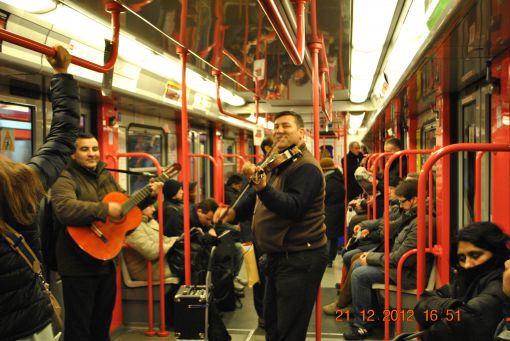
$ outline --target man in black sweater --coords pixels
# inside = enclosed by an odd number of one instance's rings
[[[266,175],[254,176],[262,169],[250,163],[244,164],[243,173],[252,180],[254,191],[233,210],[229,210],[225,220],[230,221],[237,217],[242,220],[250,212],[254,212],[252,229],[256,245],[267,254],[266,285],[264,312],[266,335],[266,341],[287,340],[298,341],[305,340],[309,322],[316,295],[328,260],[324,221],[324,205],[325,183],[323,174],[318,163],[304,145],[304,125],[301,117],[293,112],[283,112],[275,115],[274,141],[280,153],[287,152],[292,146],[297,146],[301,152],[298,157],[292,157]],[[214,216],[218,220],[224,209],[219,209]]]
[[[347,194],[348,202],[358,197],[363,191],[356,180],[354,174],[360,163],[363,158],[361,151],[360,144],[356,141],[354,141],[349,144],[349,152],[346,157],[347,157],[347,165],[346,169],[347,179]],[[344,165],[344,159],[342,159],[342,168]]]

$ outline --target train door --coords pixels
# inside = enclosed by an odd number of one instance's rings
[[[126,140],[126,152],[142,152],[150,154],[154,156],[162,166],[166,166],[167,146],[166,135],[162,128],[148,126],[137,124],[130,124],[127,129]],[[128,168],[131,171],[156,173],[156,168],[154,164],[151,160],[143,158],[128,158],[127,162]],[[149,177],[141,175],[130,175],[128,182],[128,191],[132,193],[148,184]]]
[[[197,203],[204,199],[212,196],[212,185],[211,172],[215,170],[210,161],[203,158],[191,158],[190,163],[190,182],[197,182]],[[189,131],[190,154],[205,154],[210,155],[211,148],[209,136],[208,132],[204,130],[198,130],[194,129]]]
[[[34,113],[34,108],[30,106],[9,104],[11,103],[0,102],[0,154],[9,158],[14,161],[25,163],[31,159],[33,152],[33,144],[32,137]]]
[[[485,87],[476,87],[460,96],[458,107],[459,113],[459,120],[457,123],[457,142],[462,143],[490,143],[490,94],[486,91]],[[464,226],[472,222],[474,218],[475,174],[475,167],[476,153],[469,153],[465,152],[459,154],[457,158],[458,179],[457,180],[457,203],[458,207],[457,226]],[[490,197],[489,193],[490,185],[490,176],[482,176],[482,220],[489,220],[490,210]],[[490,155],[486,155],[482,163],[482,174],[490,175]]]

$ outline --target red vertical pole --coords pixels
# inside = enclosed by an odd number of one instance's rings
[[[481,179],[482,167],[482,159],[485,153],[484,150],[476,153],[475,174],[475,222],[480,222],[482,218],[481,209],[482,211],[482,183]]]
[[[217,165],[214,174],[214,198],[221,204],[224,200],[224,188],[223,179],[224,179],[222,150],[221,131],[219,124],[214,126],[213,135],[213,157]]]
[[[182,101],[181,116],[181,132],[182,168],[181,175],[183,186],[183,211],[184,229],[185,275],[185,285],[191,285],[190,241],[189,189],[189,180],[190,172],[189,157],[188,124],[187,101],[186,67],[187,61],[188,51],[186,47],[187,41],[187,18],[188,0],[182,0],[181,3],[180,36],[180,42],[183,46],[177,46],[177,53],[181,56],[182,70],[182,92],[181,97]],[[165,321],[161,321],[162,325],[164,326]]]

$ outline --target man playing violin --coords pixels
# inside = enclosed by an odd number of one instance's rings
[[[250,163],[244,165],[243,172],[251,181],[255,191],[249,194],[225,214],[224,221],[231,221],[236,218],[243,220],[249,213],[253,212],[252,230],[256,244],[262,252],[267,253],[266,286],[264,309],[266,340],[290,340],[294,341],[305,340],[309,322],[317,291],[328,261],[324,221],[324,205],[325,185],[324,176],[318,163],[305,147],[303,119],[296,113],[288,111],[276,114],[274,125],[274,142],[279,154],[296,145],[301,151],[298,157],[291,157],[267,174],[260,167]],[[215,214],[215,220],[219,220],[226,209],[221,207]]]

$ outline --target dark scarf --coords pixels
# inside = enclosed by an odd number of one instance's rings
[[[497,276],[501,277],[504,268],[503,265],[503,261],[499,257],[494,255],[494,256],[482,264],[469,269],[465,269],[459,266],[457,270],[457,275],[454,282],[455,298],[459,299],[463,301],[466,301],[478,293],[475,292],[482,282],[486,282],[487,279],[483,280],[485,276],[490,279]]]

